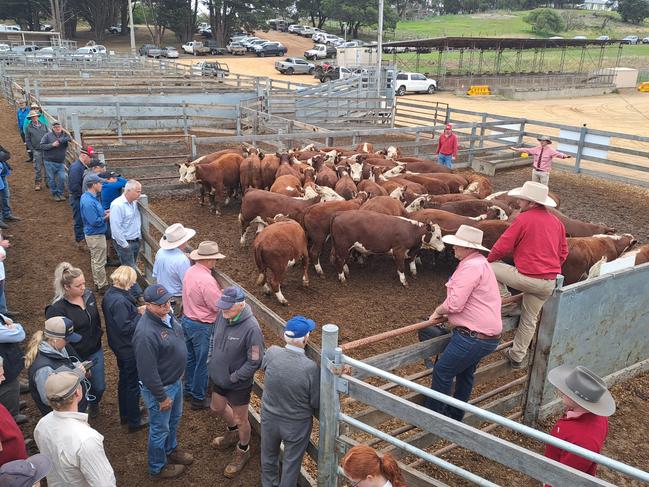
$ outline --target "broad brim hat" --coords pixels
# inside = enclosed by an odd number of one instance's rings
[[[539,137],[538,136],[537,141],[545,141],[551,144],[552,144],[552,141],[550,137],[545,135],[543,135]]]
[[[604,381],[591,371],[585,367],[581,366],[573,367],[564,365],[555,368],[550,371],[548,375],[549,382],[580,406],[592,413],[601,416],[610,416],[615,413],[616,407],[614,399],[608,390]]]
[[[190,228],[186,228],[181,223],[178,223],[168,226],[159,242],[160,247],[163,249],[174,249],[184,244],[196,235],[196,231]]]
[[[548,188],[546,185],[536,182],[528,181],[521,187],[515,188],[506,193],[510,196],[517,198],[522,199],[550,207],[556,207],[556,202],[548,196]]]
[[[453,245],[480,250],[489,252],[491,250],[483,246],[482,247],[483,234],[482,230],[466,225],[461,225],[458,229],[455,235],[446,235],[442,237],[442,241],[450,245]]]
[[[204,241],[199,244],[199,248],[195,250],[190,253],[190,258],[195,261],[200,260],[223,259],[226,257],[219,252],[219,248],[217,243],[213,241]]]
[[[40,113],[34,110],[30,110],[30,111],[27,116],[27,118],[40,117]]]

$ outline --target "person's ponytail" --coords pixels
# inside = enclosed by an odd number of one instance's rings
[[[42,330],[38,330],[31,338],[26,350],[25,357],[25,367],[29,368],[36,358],[38,352],[38,348],[40,344],[44,338],[44,333]]]
[[[399,466],[397,462],[394,457],[387,453],[386,453],[379,457],[380,458],[381,472],[384,477],[392,483],[393,487],[406,487],[405,481]]]

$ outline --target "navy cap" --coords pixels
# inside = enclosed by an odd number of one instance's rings
[[[316,328],[316,324],[314,321],[303,316],[298,315],[293,317],[287,321],[284,330],[284,336],[291,338],[300,338],[304,337]]]
[[[119,174],[114,171],[106,171],[99,173],[98,176],[103,179],[116,178],[120,176]]]
[[[144,301],[149,303],[158,304],[158,305],[163,304],[169,301],[173,296],[173,294],[168,292],[164,286],[160,284],[149,285],[144,291],[143,296]]]
[[[54,316],[45,321],[45,328],[44,332],[45,336],[52,338],[62,338],[71,343],[76,343],[81,342],[82,336],[74,332],[74,325],[73,321],[66,317],[60,316]]]
[[[6,463],[0,467],[0,487],[31,487],[37,482],[44,478],[49,472],[52,465],[50,459],[44,454],[40,453],[32,456],[24,460],[16,460]]]
[[[220,298],[217,302],[216,307],[223,310],[227,310],[237,303],[245,301],[245,295],[244,291],[240,288],[236,286],[231,286],[224,289],[222,294]]]
[[[87,167],[89,168],[100,167],[105,167],[106,165],[105,163],[96,158],[93,158],[89,163]]]

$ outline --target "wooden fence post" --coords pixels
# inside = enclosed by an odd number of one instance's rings
[[[318,462],[318,487],[335,487],[337,483],[337,469],[338,463],[336,449],[336,439],[338,432],[338,421],[337,417],[340,407],[336,385],[336,376],[333,371],[335,352],[338,342],[338,326],[331,324],[325,324],[322,329],[322,339],[321,366],[319,428]]]
[[[469,166],[471,166],[474,158],[474,153],[476,138],[477,128],[477,124],[474,122],[472,122],[471,127],[471,131],[469,149],[468,161]]]
[[[146,239],[142,239],[141,251],[145,258],[144,262],[145,278],[150,283],[155,282],[152,273],[152,267],[148,264],[153,262],[152,250]],[[150,235],[150,221],[147,212],[141,212],[141,226],[142,234]],[[142,194],[139,200],[139,204],[148,209],[148,195]]]
[[[484,144],[485,126],[487,119],[487,115],[488,114],[484,113],[482,114],[481,123],[480,134],[479,147],[480,149],[484,148]]]
[[[580,135],[577,148],[577,152],[575,162],[575,172],[580,174],[581,170],[580,166],[585,143],[585,139],[588,131],[586,123],[585,125],[584,123],[580,130]]]

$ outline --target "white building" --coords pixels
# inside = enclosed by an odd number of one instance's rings
[[[615,6],[616,2],[612,2],[609,0],[585,0],[582,8],[587,10],[604,11],[611,11]]]

